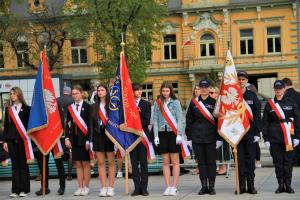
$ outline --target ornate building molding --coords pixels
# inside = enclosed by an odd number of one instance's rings
[[[184,12],[183,11],[182,16],[184,23],[184,25],[187,26],[188,22],[188,16],[189,18],[188,12]]]
[[[164,27],[162,31],[162,32],[167,34],[174,33],[178,32],[178,29],[179,25],[175,23],[171,22],[166,22],[164,23]]]
[[[228,9],[223,9],[224,22],[227,23],[228,23],[229,16],[229,12]]]

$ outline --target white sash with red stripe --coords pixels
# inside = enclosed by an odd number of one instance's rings
[[[248,117],[252,122],[253,120],[253,113],[251,108],[245,100],[244,99],[244,104],[246,108],[246,113]]]
[[[117,158],[124,158],[125,157],[125,153],[124,152],[119,150],[116,145],[115,147],[114,145],[114,151],[116,156],[117,154]]]
[[[205,106],[202,102],[203,101],[199,101],[196,99],[192,99],[193,102],[197,107],[200,112],[211,124],[215,126],[216,124],[214,120],[214,117],[213,116]]]
[[[155,152],[153,146],[153,145],[149,140],[147,137],[147,136],[144,131],[142,132],[143,136],[142,140],[141,140],[147,151],[147,157],[149,162],[150,160],[150,162],[155,160],[156,158]]]
[[[107,121],[107,116],[105,108],[105,104],[101,103],[100,102],[99,116],[102,121],[102,122],[106,127]]]
[[[286,151],[292,151],[293,149],[291,134],[290,128],[291,126],[291,122],[280,122],[280,125],[283,132],[285,144],[286,146]],[[285,116],[284,112],[279,104],[274,102],[274,99],[270,99],[268,102],[274,111],[276,115],[279,119],[279,120],[286,119]]]
[[[163,117],[164,117],[168,124],[171,128],[175,135],[177,135],[177,123],[174,117],[171,113],[165,102],[162,109],[161,108],[161,103],[159,98],[157,101],[158,108],[159,107]],[[183,136],[182,138],[182,143],[180,144],[181,150],[182,155],[184,159],[189,159],[191,155],[190,156],[190,152],[188,148],[187,141],[186,142]]]
[[[73,104],[69,106],[68,109],[73,119],[77,125],[84,134],[85,135],[89,134],[88,133],[88,129],[86,124],[80,115],[80,111],[77,111],[75,107],[75,104]]]
[[[27,134],[26,130],[16,110],[11,107],[9,107],[9,114],[15,125],[24,143],[25,151],[27,162],[28,163],[32,163],[34,160],[34,154],[33,152],[31,140]]]

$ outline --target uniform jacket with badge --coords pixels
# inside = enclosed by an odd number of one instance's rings
[[[151,115],[151,103],[142,99],[139,102],[138,107],[141,120],[143,130],[150,141],[152,141],[153,140],[153,136],[151,135],[148,127],[150,123]]]
[[[15,125],[13,119],[10,117],[9,112],[7,107],[5,110],[4,128],[3,137],[3,138],[6,143],[7,140],[11,140],[22,139]],[[29,118],[30,111],[30,107],[26,105],[22,104],[21,108],[18,114],[26,130],[27,130],[27,126]]]
[[[263,136],[265,141],[268,141],[272,143],[284,143],[284,139],[282,130],[280,125],[280,121],[275,112],[272,108],[269,103],[267,103],[264,109],[263,120]],[[295,133],[296,134],[292,135],[292,139],[297,139],[299,138],[300,124],[300,116],[299,109],[297,105],[293,100],[289,98],[284,96],[281,101],[278,101],[276,97],[274,98],[274,102],[279,104],[283,111],[285,115],[285,119],[283,121],[289,122],[293,117],[294,123]]]
[[[192,140],[195,143],[212,143],[216,141],[217,140],[222,140],[217,132],[217,127],[215,126],[205,118],[193,101],[191,101],[188,108],[186,116],[186,127],[185,132],[188,140]],[[204,100],[199,95],[198,100],[198,101],[202,101],[202,102],[209,112],[212,113],[215,107],[216,100],[214,99],[209,96]],[[215,117],[215,121],[217,125],[217,120]]]
[[[253,114],[253,120],[254,121],[250,120],[250,128],[249,130],[243,138],[243,140],[245,140],[249,139],[253,140],[254,136],[259,136],[260,138],[260,133],[262,128],[261,111],[261,104],[255,93],[247,89],[246,90],[243,95],[244,100],[245,100],[251,109]]]
[[[86,141],[91,141],[91,136],[90,117],[90,105],[84,101],[83,102],[80,113],[81,118],[83,119],[86,124],[88,128],[88,132],[87,135],[84,135],[84,134],[76,124],[76,123],[73,119],[69,111],[68,109],[67,117],[66,136],[66,138],[69,138],[72,144],[73,145],[82,146],[86,144]],[[76,133],[75,128],[77,129],[77,134],[74,133]]]

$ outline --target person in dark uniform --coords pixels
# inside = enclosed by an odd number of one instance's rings
[[[147,154],[147,150],[143,143],[141,142],[130,152],[130,156],[132,168],[132,177],[134,184],[135,189],[131,195],[131,196],[135,196],[139,195],[148,196],[149,192],[147,191],[148,181],[148,171]],[[142,95],[142,86],[136,83],[133,83],[132,86],[137,107],[138,107],[143,130],[147,137],[150,138],[150,133],[148,127],[150,123],[151,115],[151,103],[142,99],[141,97]],[[140,168],[139,170],[139,166],[140,164]]]
[[[89,191],[89,187],[91,171],[90,164],[90,153],[89,155],[91,137],[90,132],[91,134],[90,125],[90,108],[89,104],[83,101],[82,94],[82,90],[81,86],[77,85],[72,88],[72,96],[75,102],[68,107],[67,122],[66,133],[65,144],[67,148],[72,148],[72,158],[74,162],[76,169],[77,178],[78,184],[78,188],[74,195],[79,197],[79,195],[84,196],[88,195]]]
[[[9,196],[12,198],[18,197],[16,196],[25,197],[30,191],[30,184],[29,169],[25,152],[25,145],[23,140],[13,120],[11,115],[9,113],[9,109],[14,109],[18,115],[25,129],[27,129],[28,119],[29,121],[30,107],[26,103],[23,94],[22,90],[18,87],[13,87],[10,91],[10,101],[9,106],[5,110],[4,126],[3,139],[3,149],[8,152],[11,160],[12,168],[12,194]]]
[[[275,164],[275,171],[277,180],[279,185],[275,192],[276,193],[280,193],[284,192],[291,193],[295,193],[291,186],[293,165],[293,160],[295,153],[294,148],[299,145],[300,120],[300,116],[299,109],[297,105],[293,100],[289,98],[284,95],[285,89],[285,85],[282,80],[278,80],[274,82],[274,86],[275,96],[273,100],[269,100],[264,109],[263,118],[263,135],[266,147],[270,149],[270,152],[273,159],[273,163]],[[294,132],[291,131],[290,126],[292,122],[294,126]],[[286,126],[283,124],[289,124]],[[285,115],[280,114],[281,112]]]
[[[199,174],[200,179],[202,187],[198,194],[202,195],[207,193],[212,195],[216,194],[214,186],[215,185],[216,171],[216,158],[217,154],[216,145],[218,149],[221,145],[221,139],[217,132],[216,121],[212,114],[215,107],[216,100],[209,96],[209,90],[210,84],[208,80],[203,79],[199,83],[200,91],[201,95],[199,97],[192,100],[189,105],[186,116],[186,127],[185,131],[187,136],[187,140],[191,143],[198,162]]]
[[[66,122],[67,118],[68,106],[72,104],[74,101],[71,95],[71,88],[67,86],[66,85],[63,89],[63,95],[57,98],[57,102],[61,119],[62,126],[63,126],[64,133],[61,139],[64,150],[64,156],[63,154],[64,159],[63,160],[68,162],[67,180],[72,180],[72,162],[71,149],[66,148],[64,144],[65,134]]]
[[[292,80],[288,78],[284,78],[283,81],[285,84],[286,88],[285,93],[285,97],[287,97],[293,100],[294,100],[300,110],[300,93],[295,90],[293,86]],[[295,146],[295,165],[296,165],[300,166],[300,146],[299,144],[296,148]]]
[[[93,110],[92,111],[92,121],[91,119],[92,134],[93,148],[96,153],[98,164],[98,171],[100,180],[102,187],[100,190],[99,196],[102,197],[110,196],[114,196],[114,186],[116,170],[114,149],[114,145],[105,133],[105,128],[107,121],[108,114],[109,108],[109,91],[106,85],[101,84],[97,86],[97,93],[95,97],[95,102],[92,106]],[[106,161],[106,156],[108,161],[108,188],[107,185]]]
[[[257,96],[254,92],[247,89],[248,75],[246,71],[241,71],[237,73],[238,77],[239,85],[242,91],[244,99],[250,108],[253,116],[253,120],[249,119],[250,121],[250,127],[249,131],[245,134],[243,138],[237,146],[238,156],[240,191],[241,194],[246,192],[252,194],[258,194],[254,186],[255,171],[256,151],[256,144],[260,139],[261,125],[262,127],[261,120],[261,104],[257,97]],[[247,187],[245,186],[247,182]]]

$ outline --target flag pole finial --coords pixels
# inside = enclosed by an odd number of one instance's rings
[[[121,34],[122,41],[120,45],[121,45],[121,51],[123,52],[124,51],[124,47],[125,45],[123,31]]]

